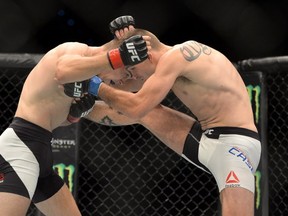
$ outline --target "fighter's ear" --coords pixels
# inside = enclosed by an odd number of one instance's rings
[[[149,51],[148,53],[148,59],[152,64],[153,60],[152,55]]]

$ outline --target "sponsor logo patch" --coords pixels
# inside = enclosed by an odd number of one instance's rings
[[[230,171],[226,178],[226,183],[225,187],[227,188],[227,187],[231,188],[232,187],[240,187],[240,181],[238,177],[234,171]]]

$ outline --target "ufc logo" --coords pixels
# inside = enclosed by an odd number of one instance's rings
[[[135,48],[134,44],[131,42],[130,43],[126,43],[126,48],[127,46],[128,51],[131,55],[130,57],[133,62],[135,62],[135,59],[138,63],[139,62],[141,61]]]
[[[209,129],[205,131],[204,134],[208,135],[212,135],[212,134],[214,130],[213,129]]]
[[[76,97],[81,97],[82,93],[82,84],[80,81],[79,83],[77,82],[74,83],[74,87],[73,96]]]

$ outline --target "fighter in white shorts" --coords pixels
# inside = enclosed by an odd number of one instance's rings
[[[97,101],[92,111],[86,118],[95,122],[106,125],[123,125],[139,123],[148,129],[164,143],[192,164],[215,177],[220,192],[225,188],[238,187],[245,188],[254,193],[255,187],[254,182],[254,174],[259,163],[261,151],[261,145],[258,133],[248,129],[237,127],[214,127],[203,131],[199,122],[187,115],[160,105],[148,114],[150,115],[138,120],[134,120],[122,115],[118,112],[111,109],[108,105],[103,102]],[[74,113],[80,113],[87,108],[79,106],[74,106]],[[89,104],[87,101],[80,104]],[[106,122],[104,119],[110,119]],[[173,121],[173,126],[170,125]]]
[[[225,188],[232,187],[240,187],[245,188],[254,193],[255,187],[254,182],[254,174],[259,163],[261,150],[261,146],[258,133],[247,129],[234,127],[217,127],[208,129],[202,132],[199,122],[195,122],[185,141],[182,157],[201,169],[207,172],[212,173],[216,180],[220,192]]]

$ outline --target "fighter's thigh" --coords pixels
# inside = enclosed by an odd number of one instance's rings
[[[1,176],[0,191],[14,193],[31,199],[34,194],[39,174],[39,164],[33,153],[17,136],[14,131],[10,127],[2,133],[0,140],[0,172]]]
[[[30,201],[29,199],[19,195],[11,193],[1,192],[0,193],[0,215],[14,216],[25,215],[30,205]]]
[[[215,178],[220,192],[225,188],[244,188],[254,193],[255,188],[255,180],[253,172],[251,170],[251,166],[248,159],[247,161],[244,156],[240,158],[236,153],[232,151],[234,147],[226,143],[213,139],[211,140],[207,138],[201,141],[201,145],[199,152],[200,157],[205,159],[203,163],[207,166]],[[211,151],[209,155],[203,153],[209,149]],[[205,157],[202,155],[206,155]]]
[[[81,215],[81,214],[73,197],[66,184],[64,184],[60,190],[58,192],[48,199],[44,201],[35,204],[38,209],[47,216],[53,216],[57,215],[66,216],[77,216]]]
[[[222,216],[231,215],[235,216],[239,215],[252,216],[254,215],[254,194],[250,191],[244,188],[226,188],[221,191],[220,196],[222,207]]]

